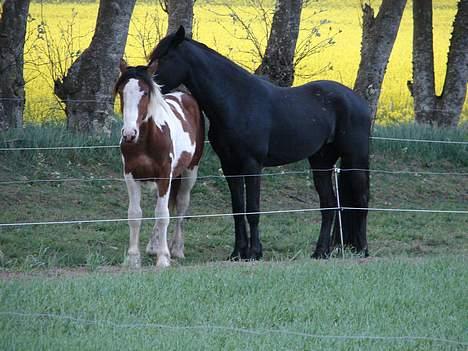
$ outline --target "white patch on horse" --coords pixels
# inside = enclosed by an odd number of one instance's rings
[[[183,119],[186,120],[185,116],[181,107],[179,103],[175,101],[167,99],[166,102],[175,108],[176,110]]]
[[[151,255],[157,255],[157,267],[166,267],[170,266],[170,254],[167,242],[167,230],[170,218],[168,206],[171,188],[169,184],[167,192],[162,196],[158,197],[155,210],[156,223],[155,223],[152,236],[146,247],[146,252]]]
[[[166,94],[166,96],[172,96],[176,97],[179,101],[181,104],[182,102],[182,96],[186,93],[180,92],[174,92]]]
[[[184,131],[182,123],[172,110],[170,106],[161,93],[158,87],[154,85],[154,93],[151,97],[148,108],[148,113],[153,116],[153,120],[160,130],[162,130],[162,126],[168,125],[173,145],[173,155],[171,165],[172,170],[174,170],[183,152],[188,152],[192,157],[195,152],[195,148],[196,144],[192,142],[191,138],[188,132]],[[182,110],[179,105],[181,115],[184,116]]]
[[[141,222],[142,211],[140,206],[141,196],[141,183],[135,180],[132,174],[124,174],[124,175],[129,197],[128,217],[128,221],[130,232],[130,239],[128,253],[128,263],[131,268],[141,268],[141,262],[139,246],[139,237]]]
[[[191,191],[196,181],[198,169],[198,166],[194,166],[194,169],[187,169],[182,173],[182,177],[180,186],[177,194],[176,201],[176,205],[177,217],[174,236],[170,243],[170,251],[172,256],[178,258],[184,258],[184,238],[182,228],[182,223],[186,214],[190,201],[190,197]]]
[[[136,136],[135,141],[138,137],[138,128],[137,123],[139,111],[138,105],[144,93],[140,88],[138,79],[131,78],[125,85],[122,92],[125,103],[123,107],[123,126],[122,130],[124,135],[129,135],[135,131],[136,131]]]

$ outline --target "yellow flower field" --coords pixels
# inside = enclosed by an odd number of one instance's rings
[[[53,94],[53,83],[50,72],[50,65],[43,64],[46,56],[50,56],[61,63],[61,71],[65,70],[73,60],[68,53],[78,54],[89,44],[95,24],[98,7],[97,3],[58,3],[31,4],[31,14],[33,19],[29,22],[29,34],[26,46],[25,66],[27,103],[26,122],[36,122],[63,119],[63,115]],[[299,67],[295,85],[303,84],[307,79],[301,77],[318,71],[329,63],[334,68],[315,75],[312,79],[332,79],[351,87],[354,82],[360,59],[361,19],[360,0],[331,1],[311,2],[303,12],[303,21],[307,26],[325,19],[331,22],[321,26],[321,36],[316,38],[318,42],[326,36],[331,26],[331,34],[341,30],[334,39],[334,45],[303,61]],[[385,77],[378,116],[380,122],[408,121],[412,119],[412,101],[405,83],[411,79],[411,58],[412,32],[411,3],[408,3]],[[234,38],[245,36],[239,24],[225,14],[230,13],[224,5],[196,1],[195,13],[194,37],[252,70],[259,62],[258,57],[249,53],[254,47],[249,40]],[[162,11],[157,1],[149,2],[138,1],[133,15],[126,50],[126,57],[130,64],[140,64],[145,62],[145,55],[157,41],[156,22],[158,22],[160,32],[164,34],[166,15]],[[435,0],[434,5],[434,42],[437,88],[440,92],[443,83],[447,53],[453,19],[456,11],[456,0]],[[254,9],[238,5],[233,9],[247,21],[251,21],[258,38],[263,38],[264,26],[256,16]],[[60,56],[40,52],[39,47],[44,48],[45,40],[37,40],[37,29],[42,20],[46,23],[47,35],[54,44],[52,48],[59,47]],[[463,115],[465,121],[468,117],[468,109],[465,104]],[[378,1],[372,1],[374,7],[378,7]],[[298,42],[306,35],[303,31]],[[314,15],[320,9],[326,10]],[[142,46],[142,37],[146,42]],[[155,21],[154,16],[160,19]]]

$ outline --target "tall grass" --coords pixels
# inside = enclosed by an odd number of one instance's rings
[[[401,160],[418,160],[434,166],[438,163],[441,169],[445,167],[449,167],[446,162],[450,162],[456,167],[468,167],[468,129],[464,127],[456,129],[447,129],[415,124],[405,124],[382,126],[376,126],[373,131],[373,136],[377,137],[403,139],[420,140],[422,142],[410,141],[378,140],[376,139],[372,140],[372,153],[384,156],[395,157]],[[443,141],[454,141],[463,142],[466,144],[457,144],[443,143]],[[437,141],[433,144],[429,141]],[[436,142],[441,140],[441,144]]]

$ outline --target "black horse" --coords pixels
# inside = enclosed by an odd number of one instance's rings
[[[338,205],[333,187],[331,169],[341,157],[339,184],[339,193],[342,207],[356,207],[362,210],[345,210],[341,213],[344,243],[362,254],[368,255],[366,228],[367,224],[367,210],[369,191],[368,167],[369,163],[369,141],[371,118],[367,103],[348,88],[336,82],[322,80],[291,88],[278,87],[250,73],[203,44],[185,37],[185,30],[181,26],[178,31],[162,39],[150,55],[150,65],[155,71],[154,78],[166,93],[184,83],[196,99],[210,122],[208,137],[213,148],[219,157],[224,175],[253,175],[242,177],[226,177],[231,194],[233,213],[253,213],[245,215],[234,215],[235,227],[235,243],[231,258],[258,259],[262,257],[262,247],[259,236],[260,176],[263,167],[283,165],[307,158],[313,171],[314,184],[319,195],[321,208],[332,208]],[[325,258],[330,254],[331,232],[336,210],[323,210],[319,239],[312,257]],[[250,226],[250,242],[247,233],[245,216]],[[339,225],[335,220],[335,240]]]

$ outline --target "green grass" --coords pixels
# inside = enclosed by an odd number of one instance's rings
[[[312,261],[309,257],[319,231],[320,216],[317,212],[262,215],[261,223],[265,260],[257,263],[224,263],[233,243],[233,225],[231,217],[189,219],[186,224],[186,259],[174,262],[172,269],[156,270],[151,259],[144,255],[143,271],[129,272],[119,265],[124,261],[128,240],[128,228],[125,222],[112,223],[9,227],[0,229],[0,349],[79,350],[143,349],[200,350],[465,350],[468,342],[467,328],[466,263],[468,218],[465,214],[374,212],[369,213],[369,242],[372,259],[358,259],[348,252],[345,260]],[[86,150],[0,151],[0,223],[82,219],[126,218],[127,194],[123,181],[98,181],[97,178],[121,178],[120,154],[117,149]],[[430,175],[422,172],[447,172],[468,173],[467,146],[380,141],[372,141],[371,169],[419,171],[418,174],[371,173],[371,207],[466,210],[466,175]],[[308,173],[264,177],[262,185],[262,210],[318,208],[318,200]],[[110,139],[72,134],[56,125],[6,132],[1,135],[0,147],[45,147],[59,145],[114,145],[118,143],[118,127]],[[192,194],[191,214],[230,213],[229,193],[224,178],[200,178]],[[466,130],[439,130],[409,125],[376,128],[375,135],[385,137],[468,141]],[[219,174],[219,161],[207,145],[199,176]],[[154,199],[147,189],[144,193],[144,216],[153,216]],[[306,170],[306,163],[265,170],[269,172]],[[148,238],[153,223],[149,221],[142,225],[142,250]],[[84,178],[90,181],[32,182],[38,179],[57,179]],[[1,184],[13,180],[25,180],[23,184]]]
[[[46,278],[43,274],[15,279],[0,280],[0,349],[75,350],[155,350],[459,350],[465,350],[468,342],[466,309],[468,302],[465,292],[467,279],[466,263],[463,257],[438,258],[310,261],[217,264],[135,273],[95,273],[83,275],[78,272]]]
[[[120,218],[126,218],[128,195],[123,181],[95,179],[122,178],[119,149],[100,149],[96,150],[58,150],[0,152],[0,183],[2,198],[0,205],[0,223]],[[6,268],[25,270],[58,266],[82,266],[94,267],[101,264],[120,264],[124,259],[128,241],[128,228],[125,222],[110,223],[11,227],[0,228],[0,265]],[[463,214],[446,214],[371,212],[369,216],[369,238],[371,254],[379,256],[434,254],[465,254],[467,249],[466,230],[468,226],[467,216]],[[466,210],[466,175],[395,174],[371,173],[371,207],[453,210]],[[467,145],[448,145],[379,141],[372,142],[371,168],[381,170],[409,170],[421,172],[449,172],[468,173]],[[318,235],[321,215],[317,212],[264,215],[260,220],[266,260],[289,259],[293,257],[308,257]],[[185,265],[224,260],[232,249],[233,237],[232,217],[224,217],[189,219],[186,224],[186,259],[179,264]],[[262,185],[262,211],[319,207],[317,194],[312,188],[310,173],[264,177]],[[11,131],[3,134],[0,147],[44,147],[56,145],[114,145],[118,143],[118,128],[111,138],[106,139],[72,134],[58,127],[29,127],[19,133]],[[192,193],[191,214],[231,213],[229,194],[225,180],[221,178],[200,178]],[[420,139],[468,140],[465,130],[441,130],[406,126],[402,127],[377,127],[376,135],[387,137],[408,137]],[[207,145],[199,176],[219,175],[219,161],[211,148]],[[146,189],[143,201],[143,215],[150,218],[154,215],[154,200],[152,194]],[[293,165],[264,170],[270,172],[306,170],[307,166],[303,161]],[[142,247],[146,245],[152,226],[152,220],[143,223],[141,237]],[[38,179],[56,179],[77,178],[85,181],[33,182]],[[1,182],[17,180],[26,181],[20,184],[6,184]],[[152,264],[151,259],[145,256],[144,265]]]

